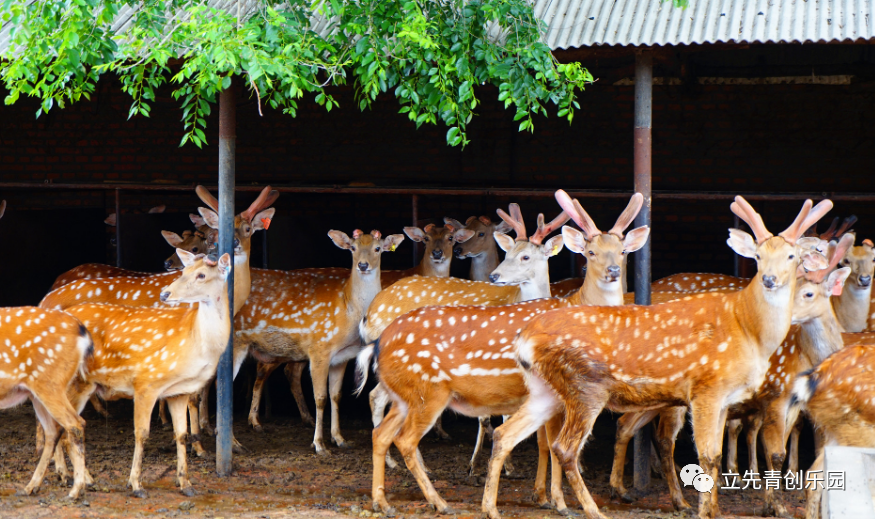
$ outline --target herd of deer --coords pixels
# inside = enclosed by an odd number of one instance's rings
[[[159,400],[169,408],[177,449],[177,480],[183,494],[194,493],[187,476],[186,442],[201,456],[200,430],[211,431],[206,395],[233,324],[234,374],[249,355],[259,363],[248,422],[259,431],[258,406],[266,377],[283,364],[304,422],[315,425],[313,447],[327,454],[323,433],[324,412],[330,398],[332,442],[345,447],[339,424],[339,402],[346,363],[356,358],[357,393],[363,391],[372,367],[380,380],[370,394],[373,417],[373,504],[375,512],[395,513],[385,496],[385,464],[395,465],[387,450],[394,442],[429,503],[441,514],[451,510],[430,482],[418,445],[446,409],[481,420],[471,472],[491,415],[505,415],[505,423],[495,429],[482,509],[489,518],[498,518],[497,491],[502,468],[512,471],[508,456],[515,445],[537,431],[539,455],[534,494],[538,504],[569,515],[561,487],[564,473],[588,518],[603,518],[579,472],[579,456],[601,410],[620,412],[611,482],[612,493],[628,501],[635,497],[622,485],[627,445],[636,431],[658,416],[656,448],[676,509],[691,509],[681,493],[673,458],[675,438],[690,413],[700,467],[718,482],[725,427],[728,432],[727,470],[737,471],[737,439],[746,426],[750,469],[757,472],[757,438],[761,440],[768,470],[798,469],[798,414],[803,410],[817,427],[820,451],[814,467],[823,465],[822,445],[875,446],[875,386],[868,382],[875,361],[875,301],[871,295],[875,256],[871,240],[855,247],[850,223],[816,237],[811,231],[833,203],[806,201],[793,223],[776,237],[741,196],[729,207],[754,233],[730,229],[727,244],[739,255],[756,260],[758,271],[752,279],[697,273],[677,274],[652,283],[654,306],[634,306],[625,288],[627,256],[645,245],[651,231],[645,226],[625,232],[642,207],[643,197],[636,193],[611,229],[603,233],[579,203],[560,190],[555,195],[562,212],[548,223],[538,214],[537,230],[529,236],[518,205],[512,203],[498,224],[481,215],[463,223],[446,217],[444,226],[405,227],[406,236],[426,246],[421,264],[407,271],[381,271],[381,254],[396,249],[405,235],[330,230],[332,243],[352,254],[352,269],[329,268],[280,271],[249,268],[252,234],[269,227],[278,193],[268,187],[234,220],[234,252],[217,257],[218,201],[200,186],[196,192],[207,206],[191,217],[198,230],[163,234],[176,253],[165,262],[166,274],[139,273],[97,264],[81,265],[61,275],[38,307],[0,308],[0,408],[31,400],[38,419],[42,446],[37,468],[24,493],[37,491],[52,457],[62,479],[69,479],[64,452],[73,463],[71,498],[78,498],[92,479],[85,466],[84,423],[79,414],[89,400],[101,411],[101,400],[134,399],[135,449],[129,483],[135,496],[145,496],[139,476],[152,412]],[[548,260],[564,247],[587,258],[586,278],[549,283]],[[315,422],[307,409],[299,379],[308,362],[316,404]],[[472,259],[469,281],[448,276],[452,257]],[[700,493],[699,517],[719,515],[716,492]],[[766,515],[788,514],[774,490],[765,489]],[[807,516],[819,515],[819,488],[809,488]],[[234,315],[228,309],[226,279],[234,263]],[[553,464],[547,498],[548,459]],[[564,225],[571,218],[580,228]]]

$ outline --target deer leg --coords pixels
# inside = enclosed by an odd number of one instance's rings
[[[552,446],[551,450],[555,453],[561,466],[587,517],[595,519],[606,519],[599,509],[588,490],[582,478],[578,468],[578,458],[583,445],[590,435],[596,419],[607,402],[608,396],[606,392],[597,387],[581,388],[581,394],[587,394],[585,402],[575,401],[573,406],[566,405],[564,423]]]
[[[805,495],[806,493],[806,519],[817,519],[821,517],[821,503],[823,488],[816,483],[818,482],[813,482],[810,486],[806,486]],[[809,473],[814,472],[822,472],[824,467],[824,451],[821,449],[816,459],[812,465],[808,470]]]
[[[557,412],[558,402],[551,389],[547,388],[544,383],[532,376],[529,397],[517,412],[506,422],[494,430],[492,454],[488,464],[487,477],[482,504],[482,512],[490,519],[499,519],[500,515],[496,506],[499,482],[504,461],[507,456],[518,443],[539,429],[550,418]]]
[[[44,445],[45,435],[43,428],[39,420],[38,419],[36,426],[35,453],[36,456],[40,456],[42,454]]]
[[[438,514],[451,514],[455,513],[439,495],[434,488],[421,462],[418,453],[418,445],[421,439],[432,427],[449,402],[450,396],[448,390],[444,395],[432,393],[425,400],[423,405],[419,405],[409,409],[401,428],[394,442],[404,459],[406,465],[413,475],[428,501]]]
[[[551,500],[558,513],[562,515],[573,515],[571,511],[567,506],[564,499],[564,495],[562,484],[563,471],[558,458],[549,447],[558,435],[563,423],[564,417],[564,413],[558,413],[547,421],[544,428],[539,430],[539,434],[544,435],[546,452],[549,456],[551,464]],[[544,452],[539,452],[539,469],[541,464],[541,460],[540,456],[544,456]]]
[[[549,509],[550,503],[546,495],[546,484],[548,464],[544,460],[545,456],[549,461],[549,445],[546,436],[546,428],[540,428],[537,430],[538,458],[538,463],[533,491],[532,499],[540,508]]]
[[[610,481],[611,491],[611,496],[620,498],[627,503],[632,502],[638,497],[625,488],[623,481],[628,444],[638,430],[656,417],[660,410],[652,410],[642,412],[626,413],[620,417],[617,424],[618,428],[615,443],[615,451]]]
[[[96,412],[105,418],[111,418],[111,416],[107,409],[104,406],[97,395],[92,395],[89,400]]]
[[[722,438],[726,419],[726,409],[720,409],[714,400],[706,396],[698,400],[694,400],[691,405],[692,413],[692,420],[695,442],[699,458],[699,465],[703,470],[704,474],[711,477],[713,481],[719,481],[719,471],[721,467]],[[719,509],[716,488],[712,488],[711,492],[700,492],[698,515],[700,519],[713,519],[719,516]]]
[[[802,421],[797,419],[797,420],[791,430],[787,453],[788,471],[794,473],[798,472],[799,437],[801,432],[802,425]]]
[[[253,429],[258,432],[263,432],[263,428],[258,418],[259,407],[265,382],[273,371],[279,367],[283,363],[266,363],[258,362],[257,369],[257,377],[253,389],[253,395],[248,420]],[[314,384],[315,387],[315,379]]]
[[[158,404],[159,409],[158,413],[163,427],[171,426],[170,420],[168,418],[166,410],[166,404],[165,399],[159,399]],[[96,396],[92,396],[92,400],[96,400]]]
[[[198,410],[198,418],[199,428],[204,435],[215,436],[215,431],[212,427],[210,422],[209,405],[209,401],[210,389],[214,383],[215,377],[214,377],[201,389]]]
[[[199,391],[189,395],[187,402],[189,422],[191,431],[190,439],[193,451],[197,457],[204,457],[206,452],[201,443],[199,420],[200,413],[198,407],[202,396]]]
[[[514,472],[514,467],[512,459],[512,451],[505,459],[503,466],[505,471],[505,475],[510,475]],[[490,433],[490,439],[494,433],[494,431],[490,420],[487,431],[492,430],[492,433]],[[502,415],[502,422],[509,418],[509,415]]]
[[[331,402],[331,433],[333,442],[339,447],[344,448],[352,447],[350,443],[345,441],[341,434],[340,425],[339,403],[341,398],[341,394],[343,379],[347,363],[343,363],[330,367],[329,372],[329,391]]]
[[[751,472],[758,473],[757,440],[758,439],[760,430],[763,424],[763,417],[758,413],[750,417],[745,420],[746,424],[747,432],[746,438],[748,447],[749,461],[749,469]]]
[[[188,478],[188,473],[186,443],[186,437],[188,433],[186,420],[187,408],[191,403],[189,395],[179,395],[165,399],[167,400],[173,424],[175,441],[177,446],[177,480],[181,493],[188,497],[196,495]]]
[[[439,438],[443,440],[447,440],[451,439],[450,435],[443,430],[442,425],[442,417],[439,415],[432,428],[435,433]]]
[[[385,497],[385,461],[388,457],[388,449],[393,442],[401,427],[406,416],[406,406],[400,405],[393,405],[388,414],[374,430],[372,434],[373,451],[372,458],[373,464],[372,487],[372,500],[374,512],[382,512],[389,516],[395,516],[395,509],[390,507]]]
[[[743,428],[742,419],[732,419],[727,421],[726,430],[727,428],[727,441],[726,468],[729,473],[738,473],[738,438]]]
[[[785,446],[786,439],[784,422],[786,418],[785,413],[778,411],[776,407],[786,408],[788,400],[782,399],[779,406],[771,406],[766,410],[767,417],[762,429],[762,443],[765,456],[766,470],[771,471],[782,471],[784,460],[786,455]],[[769,488],[767,484],[764,489],[764,500],[763,515],[779,517],[791,517],[775,489]]]
[[[38,489],[53,453],[56,449],[60,436],[59,425],[64,428],[71,444],[69,451],[74,471],[74,482],[68,497],[72,499],[77,499],[82,495],[85,489],[84,445],[84,421],[78,415],[63,392],[51,393],[41,393],[37,396],[33,396],[32,401],[36,414],[46,433],[44,448],[36,470],[31,480],[24,490],[25,494],[29,495]]]
[[[369,403],[372,415],[372,421],[374,428],[378,427],[381,423],[383,419],[385,408],[388,404],[390,400],[389,395],[382,384],[378,383],[375,387],[369,394]],[[395,469],[398,465],[388,452],[387,448],[385,463],[391,469]]]
[[[684,498],[678,478],[678,474],[674,462],[674,451],[677,434],[683,426],[687,411],[686,407],[679,406],[663,409],[660,413],[660,417],[657,429],[657,444],[667,485],[669,489],[674,508],[679,511],[691,509],[691,505]]]
[[[303,392],[301,381],[304,369],[306,368],[306,362],[290,362],[285,365],[284,372],[290,384],[290,388],[299,410],[303,423],[310,426],[315,426],[315,422],[309,411]]]
[[[33,397],[32,402],[36,415],[44,433],[43,449],[36,469],[30,481],[23,490],[16,492],[22,495],[31,495],[39,490],[43,477],[60,438],[60,430],[57,423],[37,399]]]
[[[135,394],[139,395],[134,400],[134,412],[135,446],[134,455],[129,482],[134,497],[142,498],[146,498],[146,492],[142,487],[140,481],[144,448],[145,443],[148,438],[150,430],[150,417],[157,398],[153,393],[137,391],[135,387]]]
[[[318,454],[325,455],[330,454],[325,446],[323,441],[324,413],[328,398],[327,391],[329,372],[330,368],[328,359],[311,359],[310,369],[316,405],[316,423],[313,446]]]
[[[482,416],[478,418],[478,427],[477,438],[475,444],[474,451],[471,458],[469,466],[469,477],[474,476],[476,463],[481,451],[483,441],[486,434],[487,424],[491,425],[489,416]]]
[[[64,443],[64,439],[60,438],[55,447],[53,458],[55,467],[55,471],[58,475],[62,485],[68,485],[72,483],[72,476],[68,470],[64,453],[65,448]]]

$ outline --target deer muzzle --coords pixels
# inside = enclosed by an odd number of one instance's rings
[[[858,278],[858,285],[863,288],[866,288],[870,286],[872,281],[871,276],[867,275],[868,276],[862,276]]]
[[[369,269],[369,263],[365,262],[360,262],[359,264],[358,262],[358,267],[361,272],[367,272]]]
[[[432,251],[432,258],[435,260],[442,260],[443,258],[443,251],[439,249],[436,249]]]
[[[169,291],[162,291],[160,295],[160,301],[163,302],[167,302],[171,295]]]
[[[777,277],[774,275],[762,275],[762,282],[765,288],[770,289],[774,289],[777,285]]]
[[[615,265],[607,267],[607,273],[611,281],[615,281],[620,278],[621,271],[620,266]]]
[[[463,259],[462,256],[462,248],[459,246],[453,248],[453,252],[455,256],[459,259]]]

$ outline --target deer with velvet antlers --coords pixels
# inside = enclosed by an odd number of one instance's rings
[[[647,227],[635,229],[625,236],[624,231],[642,206],[643,196],[636,194],[613,228],[603,234],[576,200],[559,190],[556,196],[562,207],[583,228],[583,233],[565,225],[561,234],[542,244],[548,233],[560,224],[558,219],[549,226],[543,226],[543,217],[539,215],[539,231],[528,240],[521,219],[505,218],[517,232],[517,242],[498,232],[496,238],[509,255],[490,277],[497,283],[514,283],[532,276],[524,271],[542,263],[546,272],[546,259],[557,252],[564,242],[572,251],[588,256],[591,268],[582,288],[571,299],[544,298],[503,306],[441,306],[421,308],[396,319],[383,333],[374,346],[363,351],[359,358],[359,374],[365,375],[371,357],[375,358],[375,369],[393,402],[392,409],[374,433],[374,476],[372,488],[374,511],[392,512],[385,495],[383,461],[390,443],[395,442],[430,504],[443,514],[449,510],[448,505],[434,490],[417,455],[417,443],[445,408],[470,416],[506,414],[517,409],[527,399],[527,391],[512,350],[514,337],[525,324],[537,315],[553,309],[584,304],[622,304],[622,267],[625,255],[643,246],[650,232]],[[541,448],[535,494],[540,505],[549,506],[546,496],[546,444],[539,442]],[[559,511],[567,511],[561,491],[561,474],[555,469],[550,492]],[[546,275],[534,277],[543,297],[549,296],[549,281]]]
[[[578,471],[577,459],[598,415],[606,408],[616,412],[636,412],[684,405],[690,407],[699,463],[706,474],[717,480],[722,448],[722,435],[728,408],[753,394],[766,376],[769,360],[790,329],[797,268],[801,260],[809,271],[827,267],[824,256],[800,249],[796,243],[804,231],[822,217],[833,205],[825,200],[813,208],[809,199],[791,226],[775,237],[764,226],[761,218],[742,197],[737,197],[730,209],[749,224],[757,239],[737,229],[731,229],[728,243],[738,254],[757,259],[758,273],[746,288],[736,293],[698,294],[692,298],[654,306],[578,307],[555,310],[533,318],[515,339],[513,353],[523,372],[530,395],[520,409],[503,425],[495,430],[493,449],[483,501],[483,512],[492,519],[499,517],[496,502],[501,465],[516,443],[564,412],[564,421],[550,449],[558,458],[585,513],[591,518],[604,517],[589,493]],[[700,494],[699,517],[712,518],[719,514],[715,493]]]

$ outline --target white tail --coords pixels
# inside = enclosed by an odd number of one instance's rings
[[[362,349],[357,356],[356,360],[355,377],[356,388],[354,391],[355,396],[360,396],[366,386],[371,363],[374,358],[375,345],[371,344]],[[373,363],[373,368],[376,369],[376,362]]]

